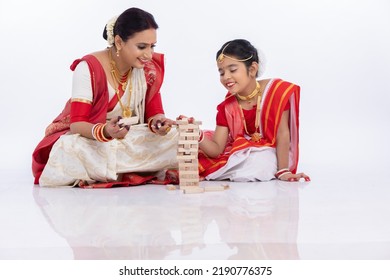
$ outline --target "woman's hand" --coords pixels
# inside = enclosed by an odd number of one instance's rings
[[[157,134],[161,136],[163,136],[165,135],[171,130],[172,126],[176,124],[175,121],[172,120],[167,118],[163,115],[157,115],[155,116],[154,116],[151,122],[151,129]]]
[[[130,125],[118,124],[119,120],[123,118],[119,116],[116,118],[112,118],[106,125],[104,131],[105,134],[108,134],[105,136],[107,136],[118,139],[123,139],[126,135],[130,129]]]

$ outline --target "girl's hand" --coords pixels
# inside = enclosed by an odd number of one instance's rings
[[[196,120],[192,117],[187,117],[183,115],[179,115],[176,119],[177,120],[181,120],[186,118],[187,120],[188,118],[188,123],[192,123]]]
[[[302,177],[305,181],[309,182],[310,180],[311,182],[310,177],[303,173],[291,174],[293,173],[285,173],[279,177],[279,180],[293,182],[298,182]]]

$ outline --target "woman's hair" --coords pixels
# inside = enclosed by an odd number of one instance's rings
[[[216,55],[216,59],[218,59],[221,54],[222,53],[227,56],[233,57],[237,59],[238,60],[243,60],[242,62],[245,64],[247,69],[251,66],[253,62],[260,64],[258,50],[248,41],[244,39],[237,39],[226,42],[217,53]]]
[[[116,21],[114,26],[113,35],[119,35],[123,41],[127,41],[129,39],[134,36],[135,33],[144,31],[145,30],[153,28],[154,29],[158,29],[158,25],[154,19],[153,15],[141,9],[132,7],[126,10],[118,17]],[[107,41],[107,26],[105,26],[103,33],[103,38]]]

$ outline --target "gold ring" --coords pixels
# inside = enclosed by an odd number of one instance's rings
[[[167,134],[171,129],[172,128],[168,126],[165,130]]]

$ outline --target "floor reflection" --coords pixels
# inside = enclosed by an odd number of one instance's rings
[[[90,190],[73,188],[55,189],[35,187],[32,195],[44,216],[55,232],[65,239],[71,248],[75,259],[299,259],[297,240],[299,209],[299,192],[300,184],[272,181],[270,182],[247,183],[229,182],[230,189],[220,192],[208,192],[201,194],[183,194],[179,191],[167,191],[164,186],[154,186],[150,185],[128,188],[118,188],[99,190]],[[211,184],[221,184],[221,182],[202,182],[202,185]]]

